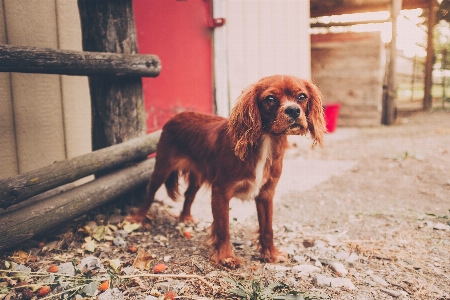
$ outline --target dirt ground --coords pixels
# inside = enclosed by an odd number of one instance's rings
[[[401,116],[396,125],[390,127],[337,129],[354,133],[347,139],[328,138],[324,148],[312,150],[305,143],[293,144],[287,155],[305,161],[354,161],[351,167],[308,190],[286,193],[275,203],[274,222],[276,244],[289,254],[289,261],[278,264],[266,264],[259,259],[256,248],[256,221],[253,217],[243,221],[235,219],[231,223],[232,240],[236,254],[244,258],[244,266],[233,271],[210,263],[208,256],[209,250],[205,240],[208,230],[208,221],[192,226],[178,223],[166,202],[159,202],[152,207],[153,216],[149,227],[136,229],[123,222],[116,208],[100,209],[69,224],[55,235],[33,240],[1,255],[0,299],[30,299],[37,296],[43,285],[51,286],[48,294],[43,293],[41,299],[56,297],[97,297],[101,299],[220,299],[267,299],[263,296],[290,293],[292,299],[450,299],[450,111],[435,111],[430,113],[417,113]],[[81,260],[90,256],[97,258],[98,264],[79,265]],[[61,269],[52,277],[47,270],[53,264]],[[108,278],[111,289],[96,287]],[[160,263],[167,269],[159,273],[153,268]],[[245,289],[252,290],[254,296],[245,298]],[[65,263],[77,266],[69,272]],[[273,282],[281,282],[283,286],[274,288]],[[94,285],[93,290],[85,289],[92,281]]]

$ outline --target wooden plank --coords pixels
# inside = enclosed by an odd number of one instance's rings
[[[35,235],[45,233],[46,231],[61,225],[75,218],[80,216],[94,208],[116,198],[146,184],[154,166],[154,159],[150,159],[127,168],[107,175],[61,194],[49,198],[42,201],[4,215],[0,216],[0,250],[9,248]]]
[[[310,13],[311,17],[315,17],[335,15],[346,14],[360,13],[380,11],[388,11],[390,8],[390,0],[345,0],[341,1],[329,0],[311,0],[311,4]],[[429,0],[403,0],[402,3],[401,9],[407,9],[424,8],[428,7]]]
[[[148,154],[153,153],[156,149],[156,145],[160,135],[160,130],[149,135],[131,140],[127,142],[90,153],[72,159],[60,161],[45,167],[6,179],[0,180],[0,208],[6,208],[20,202],[33,196],[92,174],[97,172],[106,170],[132,162],[146,158]]]
[[[7,45],[0,45],[0,72],[42,73],[47,74],[56,74],[86,76],[132,76],[155,77],[159,75],[161,69],[161,65],[158,57],[154,55],[120,54],[112,53],[87,52],[68,50],[60,50],[48,48],[43,48]]]

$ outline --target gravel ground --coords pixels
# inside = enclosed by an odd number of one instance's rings
[[[61,228],[58,232],[29,242],[1,254],[0,299],[31,299],[37,296],[42,286],[49,285],[49,294],[42,292],[40,297],[97,297],[101,299],[173,299],[176,295],[185,299],[208,299],[243,298],[245,288],[252,289],[260,297],[251,299],[264,299],[264,287],[275,295],[286,293],[296,294],[298,299],[450,299],[450,144],[450,112],[436,111],[431,113],[417,113],[402,117],[395,126],[357,129],[339,128],[337,132],[329,135],[324,148],[311,150],[306,143],[294,141],[286,159],[308,166],[336,165],[339,172],[309,189],[287,190],[280,193],[275,203],[274,224],[276,244],[289,254],[289,260],[281,264],[266,264],[258,258],[255,241],[256,223],[253,214],[244,219],[235,218],[231,223],[232,241],[237,255],[243,257],[245,263],[240,269],[230,270],[211,264],[208,258],[208,247],[204,240],[207,235],[209,222],[199,218],[201,222],[193,226],[178,223],[168,203],[161,201],[152,206],[153,217],[147,228],[136,228],[122,222],[123,218],[115,207],[102,208]],[[309,171],[299,173],[298,185],[308,177]],[[47,270],[53,264],[59,272],[52,276]],[[110,290],[98,284],[110,279]],[[272,291],[272,282],[279,282],[283,284]],[[332,138],[341,134],[347,132],[346,139]]]

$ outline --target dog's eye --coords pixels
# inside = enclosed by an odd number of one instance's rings
[[[301,93],[297,98],[297,100],[302,101],[308,100],[307,99],[307,95],[305,93]]]
[[[264,101],[268,104],[276,104],[277,102],[276,98],[273,96],[268,96],[264,98]]]

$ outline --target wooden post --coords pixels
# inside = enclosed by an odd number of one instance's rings
[[[144,107],[142,95],[142,82],[140,77],[124,77],[90,76],[89,80],[92,108],[92,126],[93,150],[104,148],[142,135],[146,132]],[[137,50],[135,26],[132,4],[132,0],[100,1],[85,0],[77,0],[81,19],[83,51],[136,54]]]
[[[397,36],[397,18],[399,13],[402,6],[402,0],[391,0],[391,12],[392,34],[391,43],[390,41],[389,59],[387,71],[387,81],[386,86],[384,91],[382,107],[382,123],[386,125],[390,125],[394,123],[396,118],[396,105],[395,101],[396,93],[396,62],[397,50],[396,46]]]
[[[142,81],[140,77],[122,77],[90,76],[89,80],[92,112],[92,142],[93,150],[99,149],[123,142],[142,135],[146,133],[146,120],[143,99]],[[132,5],[132,0],[99,1],[89,0],[78,0],[78,4],[82,28],[82,42],[84,51],[105,52],[133,54],[137,53],[136,31]],[[132,191],[130,195],[123,196],[120,201],[124,204],[137,204],[142,201],[145,194],[145,188]],[[99,177],[103,174],[95,174]]]
[[[427,39],[427,53],[425,65],[424,89],[423,110],[427,111],[432,108],[432,97],[431,93],[432,83],[433,58],[434,53],[433,40],[433,31],[436,21],[436,16],[437,6],[435,0],[430,0],[428,10],[428,22],[427,26],[428,30]]]

